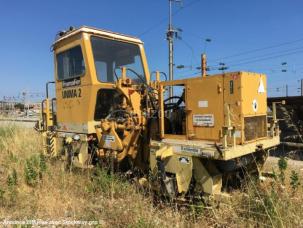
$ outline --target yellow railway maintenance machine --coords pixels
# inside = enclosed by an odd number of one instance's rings
[[[38,126],[45,139],[45,152],[51,156],[65,158],[68,167],[92,167],[97,164],[110,170],[131,173],[140,178],[139,183],[147,184],[167,196],[183,198],[189,196],[214,195],[220,193],[224,187],[247,174],[255,173],[258,175],[268,155],[268,150],[279,144],[279,131],[274,111],[270,122],[267,116],[266,76],[262,74],[243,72],[226,73],[209,76],[201,76],[171,81],[160,81],[160,73],[156,72],[155,80],[151,81],[142,41],[134,37],[87,27],[71,29],[59,33],[53,46],[55,67],[55,78],[56,98],[43,100],[42,111],[42,119]],[[173,85],[176,96],[167,98],[167,89]]]

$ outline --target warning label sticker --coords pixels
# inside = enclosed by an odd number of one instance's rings
[[[111,135],[103,135],[103,140],[106,141],[115,142],[115,137]]]
[[[115,137],[111,135],[103,135],[104,145],[105,148],[110,148],[111,147],[111,143],[115,142]]]
[[[263,82],[262,77],[260,77],[260,81],[258,89],[258,93],[265,93],[265,90]]]
[[[213,127],[214,125],[214,115],[212,114],[196,114],[194,115],[193,116],[193,124],[194,126],[198,126]]]
[[[208,101],[206,100],[200,100],[202,101],[198,101],[198,107],[200,108],[204,108],[208,107]]]

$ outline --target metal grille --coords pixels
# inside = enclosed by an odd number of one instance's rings
[[[245,130],[244,128],[245,137],[245,141],[249,141],[254,140],[260,138],[266,137],[267,135],[267,127],[266,123],[267,123],[266,115],[262,116],[246,117],[244,117],[244,122]]]

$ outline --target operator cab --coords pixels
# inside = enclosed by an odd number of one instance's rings
[[[109,114],[111,107],[118,102],[121,96],[115,88],[116,82],[121,77],[123,68],[126,69],[126,77],[135,85],[149,82],[149,74],[144,50],[142,41],[134,37],[124,35],[107,31],[83,26],[78,29],[70,28],[68,31],[60,32],[53,46],[55,58],[55,78],[58,116],[57,115],[58,131],[67,132],[74,132],[88,134],[95,132],[94,126],[103,118]]]

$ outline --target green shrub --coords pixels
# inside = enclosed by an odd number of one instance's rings
[[[15,169],[13,169],[12,173],[8,175],[7,179],[7,183],[9,196],[11,202],[16,202],[17,194],[17,187],[16,189],[18,181],[17,178],[17,173]]]
[[[293,170],[292,170],[290,178],[291,179],[290,184],[292,188],[294,194],[296,192],[300,184],[299,180],[299,176],[298,173]]]
[[[47,167],[46,163],[46,159],[43,153],[40,153],[39,158],[39,165],[40,171],[41,173],[46,171]]]
[[[279,177],[282,184],[284,185],[285,183],[285,170],[286,170],[288,165],[287,162],[286,158],[285,157],[281,157],[278,162],[278,166],[280,171]]]
[[[14,185],[17,185],[18,183],[18,181],[17,172],[14,168],[11,175],[12,176],[12,180]]]
[[[108,197],[113,197],[122,195],[126,192],[129,185],[116,175],[114,174],[111,175],[109,174],[98,166],[92,176],[92,178],[89,186],[87,186],[86,190],[91,193],[98,193],[98,192],[102,193]]]
[[[28,184],[30,186],[36,186],[38,182],[38,174],[37,169],[34,164],[33,159],[27,159],[24,168],[24,173],[26,184]]]
[[[26,159],[25,165],[24,168],[24,173],[26,184],[33,187],[37,185],[40,179],[42,179],[43,174],[46,170],[47,168],[45,156],[41,153],[38,155],[32,155],[30,158]]]

